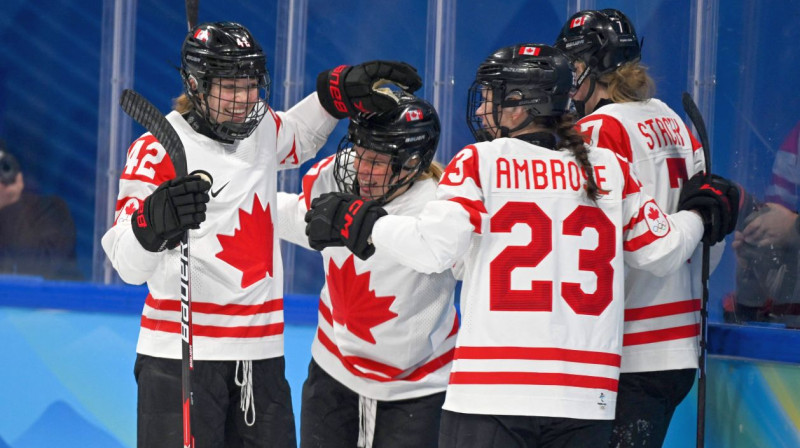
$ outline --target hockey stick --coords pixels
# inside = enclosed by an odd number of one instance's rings
[[[708,309],[709,292],[708,286],[710,267],[710,245],[703,242],[701,280],[702,284],[701,321],[699,349],[700,349],[699,362],[699,369],[697,399],[697,429],[696,444],[697,448],[704,448],[705,416],[706,392],[706,365],[707,343]],[[697,106],[688,92],[684,92],[682,96],[683,109],[696,129],[702,146],[705,160],[705,174],[707,182],[711,180],[711,162],[709,141],[704,121]]]
[[[186,13],[188,29],[190,31],[194,28],[197,23],[198,19],[199,0],[185,0]]]
[[[191,376],[193,369],[193,343],[189,254],[188,231],[183,233],[180,244],[180,288],[181,310],[182,362],[183,441],[184,448],[194,448],[194,439],[191,428],[191,409],[193,402],[191,384]],[[151,103],[133,90],[127,89],[122,92],[120,99],[120,104],[124,112],[151,133],[161,144],[173,163],[176,177],[186,176],[188,171],[184,148],[179,136],[163,114]],[[210,177],[205,173],[197,173],[202,177],[211,183]]]

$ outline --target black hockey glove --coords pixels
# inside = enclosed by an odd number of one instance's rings
[[[144,201],[143,207],[134,213],[131,221],[134,234],[141,245],[147,250],[153,252],[158,252],[176,247],[179,243],[184,231],[191,229],[198,229],[200,225],[206,218],[206,204],[209,200],[208,191],[212,184],[197,175],[193,174],[164,182],[149,196]]]
[[[381,87],[392,83],[411,94],[422,86],[422,81],[415,68],[407,63],[391,61],[370,61],[362,64],[351,66],[342,65],[320,73],[317,79],[317,93],[322,106],[334,117],[340,119],[354,116],[360,113],[386,112],[398,104],[398,99],[389,89]]]
[[[710,182],[706,182],[705,176],[701,173],[697,173],[683,185],[679,199],[678,210],[695,210],[701,214],[705,229],[702,241],[707,244],[712,245],[723,240],[725,236],[735,230],[738,214],[740,191],[738,185],[731,181],[713,174]]]
[[[365,201],[357,196],[338,192],[324,194],[312,201],[311,206],[305,217],[307,224],[306,233],[309,237],[309,243],[314,249],[338,245],[345,245],[358,257],[363,260],[367,259],[375,252],[375,247],[369,241],[374,224],[381,217],[388,213],[375,201]],[[338,238],[340,244],[329,244],[329,242]]]

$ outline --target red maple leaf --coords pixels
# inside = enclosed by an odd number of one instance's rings
[[[241,288],[245,288],[263,279],[268,275],[273,276],[273,223],[271,219],[270,207],[263,208],[259,198],[255,195],[251,214],[240,208],[239,212],[239,226],[232,235],[219,234],[217,237],[223,249],[215,256],[242,272]]]
[[[653,207],[647,212],[648,214],[648,218],[652,220],[656,220],[660,217],[660,213],[658,209],[659,208]]]
[[[357,275],[354,265],[354,258],[351,254],[339,269],[331,258],[327,276],[327,284],[331,300],[333,320],[344,326],[354,335],[374,345],[376,341],[371,332],[371,329],[396,317],[397,313],[388,310],[396,296],[377,297],[374,291],[369,288],[370,272]]]
[[[124,213],[128,215],[132,215],[133,213],[137,208],[135,204],[131,202],[125,207],[124,212]]]

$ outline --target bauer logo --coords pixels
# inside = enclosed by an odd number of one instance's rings
[[[666,235],[669,229],[669,225],[666,218],[658,207],[656,206],[654,202],[648,202],[644,208],[644,212],[646,223],[653,234],[660,237]]]
[[[419,109],[409,109],[405,114],[405,118],[407,122],[417,121],[421,120],[423,117],[423,112]]]
[[[525,55],[538,56],[540,51],[540,47],[524,46],[519,48],[519,54],[521,55]]]

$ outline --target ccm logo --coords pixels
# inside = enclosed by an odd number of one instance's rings
[[[343,113],[348,113],[348,110],[342,99],[341,91],[339,87],[340,83],[340,78],[341,72],[348,66],[344,65],[340,65],[332,70],[329,79],[329,90],[331,95],[334,100],[334,104],[336,109]]]
[[[354,219],[354,215],[358,212],[363,204],[363,200],[360,199],[353,202],[348,208],[347,212],[344,217],[344,225],[341,230],[340,233],[344,238],[349,239],[349,228],[352,223]]]

